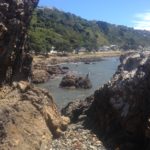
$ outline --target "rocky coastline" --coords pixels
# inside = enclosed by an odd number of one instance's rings
[[[117,56],[121,54],[119,52],[115,54],[108,52],[104,54],[95,55],[60,57],[53,57],[43,58],[35,57],[32,65],[32,58],[26,47],[27,31],[31,16],[34,9],[38,5],[38,0],[2,0],[0,3],[0,12],[1,16],[0,29],[0,149],[3,150],[75,150],[150,150],[150,52],[129,53],[120,57],[120,61],[121,63],[113,77],[109,82],[94,92],[94,94],[84,100],[75,101],[70,103],[63,109],[61,113],[58,110],[54,100],[50,93],[43,89],[35,87],[32,83],[38,83],[45,82],[49,79],[58,74],[65,74],[67,69],[63,69],[59,66],[57,64],[64,62],[76,62],[81,61],[85,62],[98,61],[107,56]],[[29,81],[31,77],[31,84]]]
[[[57,65],[50,65],[46,63],[37,63],[39,64],[34,64],[32,68],[31,82],[35,84],[44,83],[48,81],[50,79],[54,78],[59,75],[65,74],[67,73],[69,69],[62,68],[61,66]]]
[[[35,84],[44,83],[48,81],[48,80],[56,77],[60,75],[66,74],[69,72],[69,68],[64,66],[65,67],[61,67],[60,63],[61,64],[70,63],[75,63],[82,62],[88,65],[89,64],[94,63],[98,61],[102,61],[105,57],[117,57],[121,55],[121,52],[117,52],[119,51],[115,52],[110,52],[110,55],[109,52],[103,52],[100,54],[99,55],[95,54],[90,54],[83,56],[85,55],[77,55],[77,54],[73,56],[70,55],[62,57],[63,56],[50,56],[48,57],[40,55],[35,57],[36,56],[33,56],[34,60],[33,58],[32,71],[31,82]],[[74,86],[75,88],[77,87],[75,86]],[[90,85],[89,88],[91,87]]]
[[[149,119],[150,115],[149,111],[150,105],[149,95],[150,91],[149,92],[150,66],[150,52],[143,52],[139,53],[130,53],[119,58],[121,63],[113,77],[110,81],[94,93],[94,95],[88,99],[81,101],[70,103],[67,107],[63,109],[62,113],[67,116],[69,116],[72,122],[80,122],[81,118],[82,118],[84,126],[92,130],[96,133],[103,142],[107,149],[127,150],[148,150],[150,147],[150,142]]]
[[[68,54],[68,56],[59,56],[55,55],[45,56],[39,55],[35,56],[34,54],[33,58],[33,62],[34,64],[43,63],[54,65],[58,64],[58,65],[62,63],[66,63],[75,62],[73,63],[80,62],[86,62],[84,63],[88,62],[90,63],[103,60],[103,58],[108,57],[118,57],[123,54],[124,54],[124,52],[118,51],[109,51],[107,52],[100,52],[93,54]]]

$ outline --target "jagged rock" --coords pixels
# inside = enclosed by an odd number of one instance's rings
[[[47,68],[47,72],[48,70],[49,74],[53,75],[64,74],[68,71],[63,70],[59,65],[54,65],[56,66],[48,66]]]
[[[90,80],[88,76],[84,77],[80,77],[73,75],[67,75],[63,77],[61,83],[60,82],[60,87],[69,88],[73,88],[71,87],[77,88],[81,88],[88,89],[92,87],[91,81]]]
[[[7,82],[17,81],[22,80],[28,80],[28,78],[31,73],[31,67],[32,57],[28,54],[26,43],[28,26],[31,18],[32,12],[37,5],[38,4],[38,0],[1,0],[0,3],[0,84]]]
[[[35,63],[37,64],[33,64],[33,71],[36,70],[46,70],[50,75],[54,75],[63,74],[67,72],[65,71],[58,65],[49,65],[45,63]]]
[[[79,100],[77,100],[73,102],[68,103],[66,107],[65,107],[61,110],[62,114],[69,117],[72,122],[74,122],[78,121],[79,118],[81,118],[80,115],[83,116],[85,115],[81,115],[86,113],[84,112],[86,112],[93,101],[94,100],[94,96],[92,95],[88,97],[83,101]]]
[[[59,137],[66,128],[67,124],[69,123],[69,119],[63,116],[63,118],[59,113],[51,95],[46,91],[32,86],[26,90],[22,93],[22,89],[15,87],[4,86],[0,91],[0,149],[7,150],[9,149],[14,150],[20,149],[21,150],[32,150],[41,149],[45,147],[48,147],[45,149],[50,149],[51,141],[53,137]]]
[[[49,78],[53,78],[58,75],[67,73],[67,70],[63,70],[59,65],[56,65],[52,66],[54,65],[49,65],[45,63],[38,63],[33,65],[32,73],[32,77],[31,79],[33,83],[42,83],[46,82]]]
[[[0,3],[0,85],[7,82],[12,83],[12,87],[4,85],[0,90],[0,150],[35,150],[39,149],[42,150],[46,149],[50,149],[51,139],[54,137],[59,137],[66,128],[67,124],[69,123],[69,119],[63,116],[63,118],[59,113],[51,95],[47,91],[36,88],[30,85],[26,80],[28,81],[31,74],[31,69],[32,57],[28,52],[26,44],[27,36],[27,31],[32,13],[32,12],[37,5],[39,0],[1,0]]]
[[[48,80],[50,77],[49,73],[45,70],[42,70],[34,69],[32,73],[32,78],[31,78],[33,83],[37,84],[38,83],[43,83],[47,81],[48,81]]]
[[[18,84],[18,88],[22,91],[20,92],[25,92],[26,90],[30,88],[30,84],[29,83],[24,81],[20,81]]]
[[[80,104],[77,105],[70,114],[74,117],[76,110],[80,109],[81,114],[78,114],[77,119],[81,115],[85,115],[89,116],[85,120],[86,125],[93,123],[91,127],[96,130],[97,134],[98,134],[104,138],[104,142],[110,145],[111,149],[130,150],[148,150],[150,146],[150,125],[149,121],[150,117],[150,61],[150,52],[142,52],[140,53],[131,53],[121,57],[120,59],[121,63],[111,81],[106,84],[94,93],[94,98],[93,102],[86,107],[86,111],[84,111],[85,108]]]

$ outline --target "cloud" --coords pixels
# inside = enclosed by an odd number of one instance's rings
[[[147,12],[140,13],[135,15],[134,18],[133,22],[135,30],[136,29],[149,30],[150,32],[150,11],[145,11]]]

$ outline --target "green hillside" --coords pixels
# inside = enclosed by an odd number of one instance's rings
[[[34,11],[31,23],[29,33],[29,45],[31,50],[35,50],[37,52],[41,51],[46,52],[50,50],[53,45],[56,50],[63,51],[71,51],[83,47],[89,50],[98,50],[100,46],[113,44],[117,45],[125,50],[130,49],[136,49],[140,45],[146,47],[150,45],[150,32],[146,31],[134,30],[133,28],[129,28],[124,26],[119,26],[111,24],[101,21],[89,21],[73,14],[64,12],[54,8],[53,9],[45,8],[39,8]]]

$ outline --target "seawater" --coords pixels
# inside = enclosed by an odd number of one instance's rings
[[[49,80],[47,83],[41,84],[39,85],[40,87],[48,89],[49,91],[52,95],[59,108],[61,108],[65,106],[68,102],[74,101],[80,99],[84,99],[94,93],[95,90],[101,87],[101,86],[109,81],[115,72],[119,64],[119,58],[117,57],[113,57],[109,58],[105,58],[100,61],[96,62],[93,62],[89,64],[85,64],[84,62],[72,63],[61,64],[61,66],[65,66],[69,67],[69,73],[85,76],[89,73],[89,77],[93,86],[91,89],[64,89],[59,87],[59,83],[60,83],[63,76],[62,74],[54,79]]]

